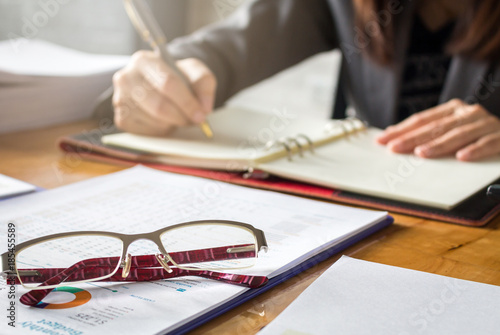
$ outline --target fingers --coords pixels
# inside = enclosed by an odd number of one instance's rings
[[[452,130],[458,128],[462,125],[472,123],[484,117],[488,114],[483,110],[474,106],[465,106],[467,107],[462,107],[452,114],[447,115],[423,125],[413,130],[411,130],[388,142],[387,146],[391,151],[401,153],[410,153],[423,144],[429,143]]]
[[[500,154],[500,132],[495,132],[497,133],[490,134],[481,138],[476,142],[468,146],[461,150],[456,153],[456,159],[464,161],[475,161],[494,156]]]
[[[388,128],[377,139],[378,143],[385,144],[391,151],[399,153],[412,153],[424,158],[434,158],[453,155],[459,160],[468,161],[478,160],[500,154],[500,119],[490,113],[480,105],[465,105],[459,100],[453,100],[449,102],[423,112],[419,113],[396,125]]]
[[[140,51],[133,56],[129,65],[116,73],[113,80],[115,90],[113,101],[117,113],[115,121],[120,128],[130,132],[146,134],[162,134],[175,127],[201,123],[212,110],[214,101],[216,86],[215,76],[201,61],[194,59],[188,59],[178,62],[178,66],[187,77],[188,85],[178,73],[164,63],[154,52]]]
[[[191,83],[192,88],[206,115],[209,114],[213,109],[215,98],[217,83],[214,74],[202,63],[199,60],[192,58],[182,60],[177,63],[180,69],[186,76]]]
[[[151,87],[148,89],[149,82],[145,82],[139,73],[133,73],[119,78],[115,74],[115,93],[113,97],[113,101],[115,105],[127,105],[129,109],[134,110],[141,115],[147,116],[162,125],[177,126],[185,126],[191,123],[182,111],[166,97]],[[116,81],[120,81],[118,86]],[[144,84],[139,84],[144,81]]]
[[[118,128],[137,134],[143,135],[160,136],[168,134],[174,127],[157,122],[155,119],[146,113],[138,106],[129,100],[127,102],[122,100],[121,104],[115,104],[114,109],[114,121]]]
[[[492,116],[490,116],[460,127],[453,129],[436,139],[415,148],[415,154],[421,157],[426,158],[440,157],[452,154],[467,146],[483,137],[496,131],[500,128],[499,120]]]
[[[191,123],[200,123],[204,121],[206,117],[203,108],[195,95],[180,76],[171,68],[162,61],[156,53],[144,52],[138,52],[132,61],[133,67],[137,69],[139,73],[156,91],[167,99],[181,111]],[[190,69],[185,70],[189,73]]]
[[[174,71],[161,61],[154,60],[152,63],[149,59],[140,59],[138,66],[140,73],[148,82],[152,84],[156,91],[183,113],[190,123],[200,123],[204,121],[206,116],[200,103],[190,89],[180,77]]]
[[[385,145],[391,141],[409,132],[417,129],[424,125],[428,124],[432,122],[453,114],[458,108],[465,104],[459,99],[453,99],[446,103],[413,115],[396,125],[388,127],[377,139],[378,143]]]

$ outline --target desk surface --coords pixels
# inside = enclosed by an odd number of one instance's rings
[[[343,252],[351,257],[468,280],[496,285],[500,285],[500,217],[496,218],[485,227],[481,228],[466,227],[406,216],[394,214],[395,224],[356,244]],[[47,128],[28,132],[0,135],[0,173],[14,177],[45,188],[52,188],[93,177],[121,170],[123,167],[84,161],[76,155],[70,155],[60,152],[55,144],[57,138],[63,135],[93,130],[98,125],[92,121],[83,121],[66,125]],[[253,334],[271,321],[286,307],[313,281],[325,270],[339,258],[339,254],[206,324],[191,333],[196,334],[248,334]]]

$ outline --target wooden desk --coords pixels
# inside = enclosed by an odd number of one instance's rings
[[[481,228],[466,227],[394,214],[395,224],[385,229],[342,252],[356,258],[469,280],[496,285],[500,285],[500,216],[485,227]],[[76,123],[28,132],[0,135],[0,172],[45,188],[53,188],[81,180],[121,170],[121,167],[85,161],[59,151],[55,144],[56,139],[62,135],[92,130],[98,125],[92,121],[83,121]],[[337,255],[204,325],[192,332],[194,334],[253,334],[272,320],[287,306],[313,281],[341,255]]]

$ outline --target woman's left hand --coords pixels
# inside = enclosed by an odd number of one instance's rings
[[[378,143],[385,145],[392,151],[398,153],[413,153],[422,158],[434,158],[453,155],[459,160],[466,161],[474,161],[500,154],[500,119],[490,113],[479,104],[469,105],[458,99],[453,99],[448,102],[422,112],[413,115],[398,124],[388,127],[377,139]]]

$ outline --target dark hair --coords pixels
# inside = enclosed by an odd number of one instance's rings
[[[452,54],[461,54],[477,60],[488,61],[498,61],[500,56],[500,7],[497,0],[459,0],[467,2],[465,11],[458,17],[453,35],[445,50]],[[401,4],[397,10],[393,0],[353,0],[355,9],[355,19],[356,29],[366,54],[377,62],[384,65],[390,64],[394,57],[394,17],[403,9]],[[387,17],[381,17],[379,13],[384,13]],[[390,11],[391,5],[395,10]]]

